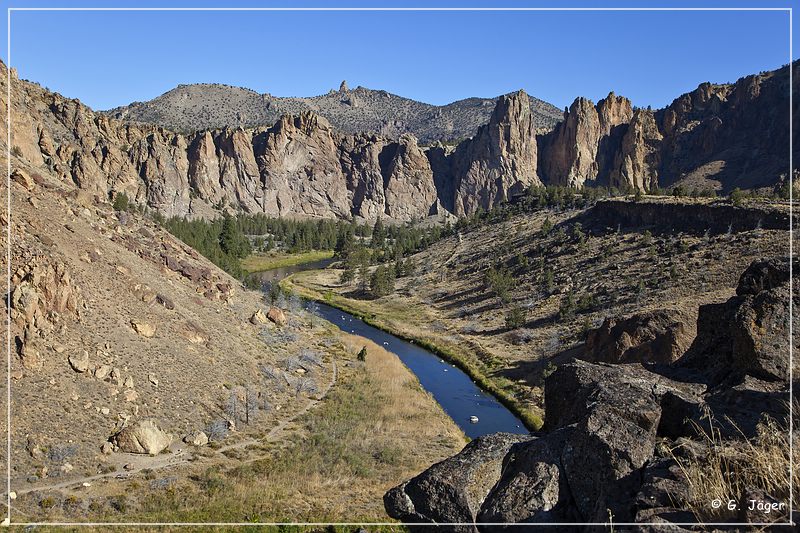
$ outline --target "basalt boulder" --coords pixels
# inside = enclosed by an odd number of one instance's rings
[[[690,398],[698,390],[651,373],[638,365],[602,365],[579,361],[561,367],[545,380],[546,433],[528,437],[497,434],[476,439],[460,454],[439,464],[386,494],[385,503],[389,515],[408,522],[469,522],[486,523],[509,522],[567,522],[606,521],[610,509],[616,520],[633,520],[636,513],[635,501],[642,484],[643,469],[653,456],[662,418],[662,400],[670,393]]]
[[[478,516],[478,522],[489,523],[516,523],[520,522],[539,523],[573,521],[579,521],[580,517],[575,511],[565,469],[562,463],[562,451],[575,432],[574,426],[557,430],[545,437],[539,437],[513,445],[506,456],[503,465],[503,474],[486,499]]]
[[[800,297],[796,280],[792,301],[789,300],[789,260],[779,259],[754,261],[741,276],[736,295],[723,303],[703,305],[699,311],[697,336],[688,351],[678,362],[679,366],[700,371],[711,386],[718,386],[724,382],[738,383],[747,375],[766,380],[787,381],[789,371],[789,327],[790,305],[794,329],[800,327]],[[795,350],[799,346],[795,338]]]
[[[530,438],[523,435],[497,433],[477,438],[469,443],[459,454],[434,465],[421,474],[387,492],[383,498],[388,515],[406,522],[474,523],[486,498],[501,476],[504,459],[512,446]],[[474,526],[454,526],[445,529],[449,531],[476,531]]]

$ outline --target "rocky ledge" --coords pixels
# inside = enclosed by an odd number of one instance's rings
[[[696,327],[698,333],[684,354],[674,360],[675,342],[653,342],[677,331],[694,331],[695,325],[675,326],[692,318],[677,312],[669,319],[649,313],[625,318],[620,329],[606,324],[589,337],[604,341],[589,343],[582,357],[561,366],[545,380],[545,424],[543,432],[530,435],[492,434],[473,440],[459,453],[385,493],[384,502],[389,515],[408,523],[467,524],[446,526],[451,531],[488,531],[490,523],[636,523],[665,524],[648,530],[681,530],[671,524],[703,521],[710,517],[700,516],[685,466],[712,453],[708,435],[715,435],[714,446],[725,439],[745,443],[759,434],[759,423],[771,418],[778,429],[787,419],[789,367],[789,262],[785,258],[753,262],[740,278],[736,296],[721,304],[700,306]],[[779,501],[782,495],[766,493],[764,487],[746,486],[731,498],[747,498],[759,493],[764,501]],[[746,508],[722,521],[762,521],[765,517],[748,515]],[[627,357],[608,357],[615,333]],[[798,328],[798,285],[794,285],[794,328]],[[785,519],[779,512],[766,517],[769,521]],[[662,356],[652,352],[660,346],[671,352]],[[636,353],[644,356],[637,362],[630,362]]]

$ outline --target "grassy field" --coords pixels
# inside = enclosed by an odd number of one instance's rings
[[[390,296],[376,300],[366,300],[349,298],[331,289],[337,284],[338,271],[334,270],[298,272],[281,281],[282,286],[305,298],[324,302],[361,318],[367,323],[407,340],[411,340],[461,368],[484,390],[493,395],[520,418],[530,430],[541,429],[543,418],[539,409],[519,399],[515,383],[502,376],[494,375],[494,370],[502,368],[503,362],[477,345],[451,341],[446,337],[421,328],[437,321],[426,306],[405,299],[401,300]]]
[[[258,253],[252,254],[241,260],[241,268],[250,273],[257,272],[307,263],[333,258],[333,251],[329,250],[323,250],[321,251],[313,251],[293,254],[276,252],[272,253]]]
[[[396,356],[368,340],[336,331],[337,341],[329,350],[336,358],[340,370],[339,381],[324,400],[300,420],[287,442],[263,444],[265,458],[239,461],[235,456],[215,462],[198,464],[190,476],[157,490],[151,488],[159,479],[132,480],[118,494],[107,497],[112,509],[106,519],[169,522],[385,522],[390,520],[383,509],[382,497],[385,491],[434,463],[456,453],[466,444],[467,438]],[[365,363],[357,361],[356,354],[366,345],[367,354]],[[380,528],[370,527],[370,531],[395,531],[403,528],[390,526]],[[296,528],[276,527],[267,530],[288,531]],[[336,531],[356,531],[357,527],[343,528]],[[321,530],[312,526],[295,530]]]

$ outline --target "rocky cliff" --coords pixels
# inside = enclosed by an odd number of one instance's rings
[[[159,126],[122,122],[28,82],[12,78],[11,102],[6,102],[6,74],[2,74],[2,104],[12,106],[12,150],[32,164],[88,191],[107,198],[121,193],[168,216],[213,216],[222,206],[279,216],[385,218],[399,223],[449,211],[461,216],[502,203],[532,185],[602,185],[649,190],[679,183],[702,189],[773,187],[788,175],[788,66],[777,71],[748,76],[731,85],[704,84],[659,111],[635,109],[628,99],[611,94],[596,105],[584,98],[576,99],[552,133],[540,134],[543,124],[529,96],[522,91],[498,98],[487,123],[453,149],[439,144],[423,149],[413,135],[404,133],[395,138],[367,133],[342,133],[318,113],[307,111],[283,116],[271,128],[227,128],[178,133]]]
[[[679,184],[702,189],[714,189],[727,192],[735,188],[771,187],[788,174],[789,132],[789,66],[777,70],[744,77],[733,84],[702,84],[695,90],[679,97],[663,110],[633,109],[629,100],[611,94],[596,105],[583,98],[577,98],[564,114],[564,120],[551,132],[540,136],[540,179],[546,183],[579,187],[587,183],[645,190]],[[798,65],[796,61],[792,66],[797,79]],[[791,90],[796,91],[797,81]]]
[[[520,194],[528,187],[542,184],[537,175],[537,149],[534,119],[527,97],[523,90],[512,95],[501,97],[487,125],[481,127],[473,138],[460,143],[451,159],[451,173],[455,180],[454,213],[458,215],[470,214],[479,208],[485,208],[509,199],[514,194]]]
[[[183,134],[148,125],[127,124],[95,112],[80,103],[14,78],[11,91],[12,149],[27,161],[103,198],[123,192],[136,202],[154,208],[167,216],[210,215],[225,205],[251,212],[263,212],[275,216],[348,217],[361,216],[371,219],[381,216],[401,222],[437,213],[437,196],[429,161],[413,136],[403,135],[397,140],[377,136],[351,135],[339,133],[321,116],[311,112],[284,116],[269,129],[228,128]],[[7,76],[3,74],[3,105]]]

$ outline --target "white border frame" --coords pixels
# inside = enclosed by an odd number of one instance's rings
[[[714,522],[701,524],[692,522],[667,524],[677,526],[794,526],[793,513],[794,494],[791,474],[794,468],[793,459],[793,332],[792,328],[793,270],[793,181],[792,92],[793,82],[792,7],[464,7],[209,7],[54,7],[8,7],[7,12],[7,71],[8,75],[7,86],[7,246],[6,250],[8,293],[7,298],[7,332],[6,336],[7,354],[7,459],[6,464],[7,514],[3,526],[107,526],[112,527],[153,526],[217,526],[318,526],[452,526],[475,525],[471,523],[342,522],[338,523],[292,522],[222,522],[198,523],[176,522],[11,522],[11,360],[11,199],[11,12],[16,11],[298,11],[332,11],[337,12],[360,11],[432,12],[551,11],[648,11],[652,12],[673,11],[775,11],[789,13],[789,54],[788,58],[789,80],[789,208],[789,384],[789,515],[787,523]],[[540,524],[522,523],[479,523],[483,526],[664,526],[663,523],[612,522],[590,523],[553,523]]]

